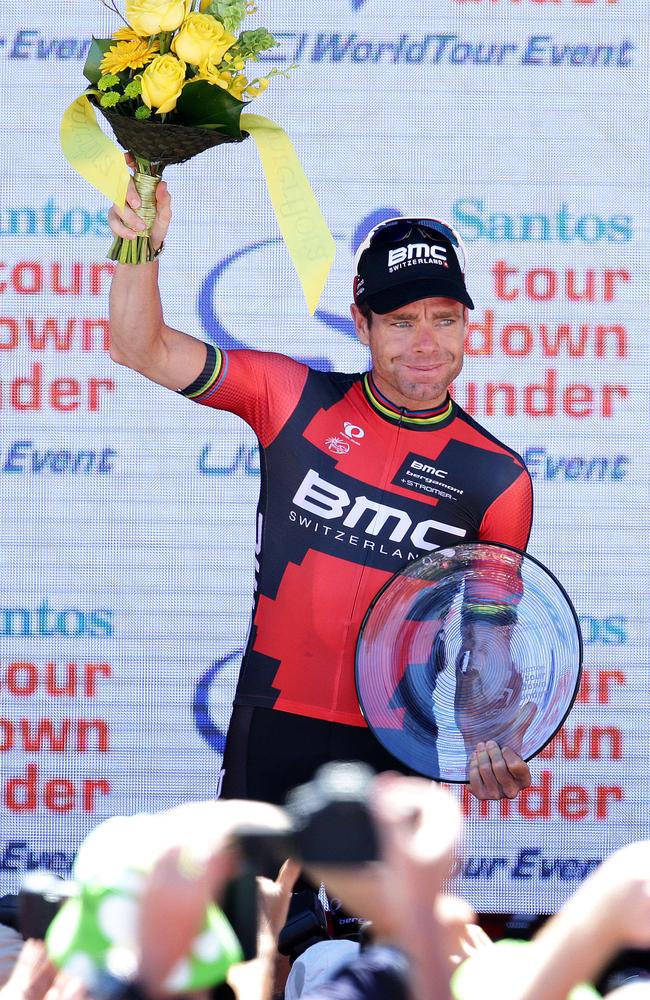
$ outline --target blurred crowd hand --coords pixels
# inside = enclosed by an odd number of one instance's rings
[[[56,977],[52,985],[45,995],[44,1000],[92,1000],[87,991],[85,984],[78,977],[70,975],[64,972],[59,972]]]
[[[0,991],[0,1000],[42,1000],[54,982],[57,973],[56,969],[49,959],[43,941],[29,940],[22,947],[10,978]]]
[[[311,880],[324,882],[329,895],[340,898],[346,910],[372,921],[374,941],[395,945],[407,954],[412,963],[414,1000],[447,1000],[452,963],[450,955],[462,954],[470,947],[466,925],[472,918],[471,911],[460,901],[441,896],[442,885],[450,873],[454,847],[460,828],[460,814],[456,802],[448,792],[426,779],[385,773],[377,776],[373,784],[373,804],[381,848],[381,860],[358,866],[309,865],[305,868]]]
[[[435,906],[435,913],[451,968],[455,968],[467,959],[479,954],[483,950],[493,948],[493,943],[488,935],[476,922],[476,916],[469,905],[461,898],[449,895],[440,895]]]
[[[456,802],[448,792],[427,779],[384,773],[376,776],[373,787],[375,816],[379,830],[382,853],[388,876],[387,889],[408,917],[414,900],[420,898],[423,903],[432,906],[451,868],[454,846],[460,831],[460,814]]]
[[[573,899],[586,918],[592,908],[594,921],[599,922],[607,935],[609,948],[612,953],[625,948],[650,949],[650,839],[630,844],[610,855],[577,891]]]
[[[561,910],[544,925],[535,937],[514,1000],[535,1000],[543,994],[545,1000],[564,1000],[571,989],[580,982],[593,982],[617,953],[627,948],[650,949],[650,841],[640,841],[629,845],[612,854],[582,884]],[[644,984],[646,994],[650,997],[650,985]]]
[[[0,923],[0,990],[8,980],[15,966],[18,957],[24,945],[24,940],[17,930],[4,924]]]
[[[237,800],[222,800],[187,803],[160,815],[160,836],[153,866],[146,880],[140,902],[138,937],[139,941],[138,978],[152,996],[160,995],[164,981],[177,963],[189,950],[192,941],[200,929],[208,903],[213,900],[219,902],[226,884],[239,870],[240,860],[234,844],[234,831],[240,827],[286,830],[288,821],[283,810],[266,803]]]
[[[386,773],[376,776],[373,785],[373,805],[380,838],[382,860],[355,866],[310,863],[304,866],[308,876],[315,884],[324,883],[330,897],[339,898],[347,911],[372,921],[374,937],[378,939],[392,939],[399,931],[400,917],[397,896],[411,896],[414,889],[426,900],[430,912],[440,886],[450,869],[452,847],[459,828],[459,813],[455,802],[449,794],[427,779]]]
[[[272,992],[274,980],[274,967],[277,960],[284,961],[277,951],[278,938],[287,918],[292,892],[301,870],[299,864],[289,858],[281,868],[275,880],[258,876],[258,923],[257,958],[231,967],[228,974],[228,982],[239,1000],[268,1000]]]
[[[275,881],[261,876],[257,878],[258,890],[258,953],[270,950],[275,950],[280,933],[286,922],[292,892],[301,870],[300,865],[291,859],[287,859],[281,868]]]
[[[85,987],[79,979],[58,971],[49,959],[43,942],[31,939],[23,945],[10,977],[0,991],[0,1000],[88,1000]]]
[[[231,851],[226,848],[216,854],[220,864],[223,882],[214,878],[214,865],[197,866],[196,862],[188,859],[187,853],[183,847],[171,847],[160,855],[146,880],[140,902],[138,934],[139,944],[138,979],[153,997],[163,993],[162,985],[173,968],[188,951],[191,943],[200,930],[207,906],[211,899],[213,886],[218,890],[227,879],[227,872],[235,868],[235,859]]]
[[[450,996],[450,978],[458,954],[463,954],[468,947],[466,926],[474,918],[471,911],[461,900],[442,895],[443,884],[450,875],[454,849],[461,828],[460,813],[456,802],[446,790],[422,778],[408,778],[388,773],[375,778],[375,810],[386,868],[386,907],[391,909],[394,925],[392,940],[411,960],[413,1000],[447,1000]]]
[[[129,183],[124,207],[113,204],[108,213],[108,222],[114,236],[130,239],[142,234],[145,226],[137,211],[142,204],[133,179]],[[156,191],[157,215],[151,231],[151,244],[156,251],[163,245],[171,220],[171,199],[165,181],[160,181],[157,186]],[[125,158],[128,166],[135,169],[135,161],[131,153],[126,153]]]

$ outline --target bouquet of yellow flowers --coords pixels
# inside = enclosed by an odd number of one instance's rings
[[[136,161],[135,183],[143,203],[139,213],[150,228],[155,217],[155,189],[165,166],[186,160],[216,144],[241,141],[251,134],[257,144],[276,216],[300,278],[310,311],[314,310],[333,260],[334,243],[288,136],[278,125],[261,116],[241,113],[249,101],[264,91],[271,77],[287,74],[294,66],[250,79],[246,66],[278,43],[266,28],[240,30],[245,18],[257,10],[251,0],[124,0],[124,18],[113,0],[100,0],[125,22],[110,38],[93,38],[83,72],[91,87],[66,110],[61,127],[61,142],[68,161],[102,192],[123,205],[128,181],[126,166],[116,158],[118,152],[97,126],[93,107],[107,119],[120,145],[131,152]],[[108,257],[123,263],[144,263],[155,257],[147,230],[134,240],[116,238]]]
[[[86,93],[110,124],[119,142],[133,153],[136,161],[135,183],[142,200],[141,215],[146,222],[155,217],[155,187],[166,164],[179,163],[216,144],[244,140],[239,119],[246,100],[261,94],[276,71],[250,81],[244,71],[247,63],[278,43],[264,27],[235,34],[246,15],[257,9],[247,0],[201,0],[199,11],[192,10],[197,0],[125,0],[125,24],[108,39],[93,39],[83,73],[92,85]],[[116,239],[108,256],[123,263],[137,263],[153,259],[148,234],[133,240]],[[101,0],[119,15],[115,0]]]

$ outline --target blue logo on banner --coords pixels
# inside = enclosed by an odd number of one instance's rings
[[[545,855],[540,847],[531,847],[520,850],[515,858],[508,856],[490,856],[480,855],[457,859],[452,870],[452,876],[461,876],[466,879],[473,879],[490,881],[503,876],[504,873],[512,879],[529,881],[536,880],[563,882],[582,881],[600,865],[602,858],[554,857]]]
[[[74,860],[75,854],[70,851],[50,848],[43,850],[39,847],[33,846],[26,840],[9,840],[0,845],[0,872],[14,872],[44,869],[51,871],[63,876],[70,873]]]
[[[217,286],[232,265],[254,252],[267,249],[282,242],[280,237],[252,243],[236,251],[219,262],[206,276],[200,288],[197,305],[198,313],[206,335],[212,341],[226,350],[241,349],[249,346],[226,327],[216,310],[215,303],[218,299],[215,293]],[[384,207],[373,211],[364,217],[355,228],[348,244],[348,249],[354,254],[368,231],[382,221],[403,214],[396,208]],[[315,311],[315,318],[329,328],[353,340],[355,336],[354,324],[349,316],[320,308]],[[326,371],[332,368],[332,359],[319,355],[296,358],[317,370]],[[342,241],[344,237],[337,237],[337,241]],[[351,272],[350,285],[353,276]]]
[[[531,446],[524,451],[524,460],[532,478],[550,481],[557,480],[589,482],[621,482],[629,475],[631,460],[629,456],[622,454],[600,455],[595,456],[565,455],[552,453],[544,446]]]
[[[629,39],[604,44],[587,39],[573,39],[569,42],[556,35],[533,35],[515,40],[470,37],[452,32],[415,34],[404,31],[390,35],[367,35],[352,31],[303,30],[299,31],[275,31],[275,35],[280,47],[262,55],[262,61],[285,62],[339,63],[383,65],[397,64],[409,66],[435,65],[497,67],[506,66],[543,67],[575,67],[584,72],[586,67],[601,67],[627,69],[634,65],[635,44]],[[354,12],[358,11],[367,0],[350,0]]]
[[[200,735],[210,748],[221,755],[225,749],[226,733],[213,719],[210,708],[211,696],[213,685],[221,676],[225,668],[235,662],[240,662],[242,650],[235,650],[213,663],[200,678],[196,687],[192,708],[195,725]]]
[[[0,237],[53,237],[64,236],[75,237],[92,236],[107,237],[110,232],[105,209],[90,210],[85,207],[77,205],[69,206],[59,203],[52,196],[44,202],[20,205],[16,207],[0,207]]]
[[[223,441],[220,441],[218,449],[209,444],[204,445],[199,454],[197,462],[198,471],[203,475],[228,477],[239,473],[253,477],[259,476],[260,470],[259,450],[257,445],[249,446],[240,445],[233,451],[224,455]]]
[[[629,631],[627,619],[620,615],[611,615],[604,617],[585,616],[581,615],[579,620],[582,633],[585,644],[599,644],[609,646],[626,644],[629,640]]]
[[[22,475],[108,475],[114,471],[114,459],[118,457],[118,452],[111,447],[73,449],[67,448],[55,449],[42,447],[32,439],[22,439],[8,444],[3,458],[0,452],[0,469],[2,473]]]
[[[87,638],[112,637],[114,633],[113,611],[108,609],[83,609],[76,607],[56,607],[51,605],[48,598],[44,598],[37,606],[28,607],[20,606],[0,606],[0,636],[39,638],[51,638],[55,636],[70,638]]]

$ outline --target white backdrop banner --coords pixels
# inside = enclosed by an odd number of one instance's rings
[[[465,369],[454,390],[460,404],[527,459],[535,487],[535,521],[529,550],[558,576],[577,605],[586,644],[586,672],[580,696],[563,730],[532,765],[534,784],[515,801],[484,806],[462,795],[467,826],[457,865],[458,889],[481,911],[553,911],[604,855],[648,833],[648,506],[648,164],[647,93],[650,16],[645,0],[440,0],[430,10],[414,0],[333,0],[327,7],[300,0],[265,0],[255,18],[281,39],[267,65],[297,66],[290,80],[276,79],[254,109],[281,123],[292,136],[337,243],[337,259],[318,310],[310,319],[271,210],[253,143],[217,148],[166,174],[174,199],[174,224],[160,268],[167,323],[210,342],[282,351],[321,367],[357,371],[368,362],[349,321],[353,252],[369,225],[398,213],[446,217],[462,232],[470,251],[469,286],[477,307],[468,331]],[[101,5],[33,2],[27,11],[5,11],[0,29],[0,77],[5,109],[0,166],[0,892],[15,892],[21,871],[43,865],[64,875],[85,833],[104,818],[214,795],[252,596],[254,515],[259,479],[255,438],[236,417],[202,409],[112,364],[108,356],[108,205],[67,166],[58,147],[59,117],[84,86],[82,69],[91,34],[106,35],[118,25]]]

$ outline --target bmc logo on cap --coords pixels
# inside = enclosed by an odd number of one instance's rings
[[[405,261],[405,260],[434,258],[446,265],[447,259],[446,249],[444,247],[422,243],[415,243],[389,250],[388,257],[388,266],[389,268]]]

